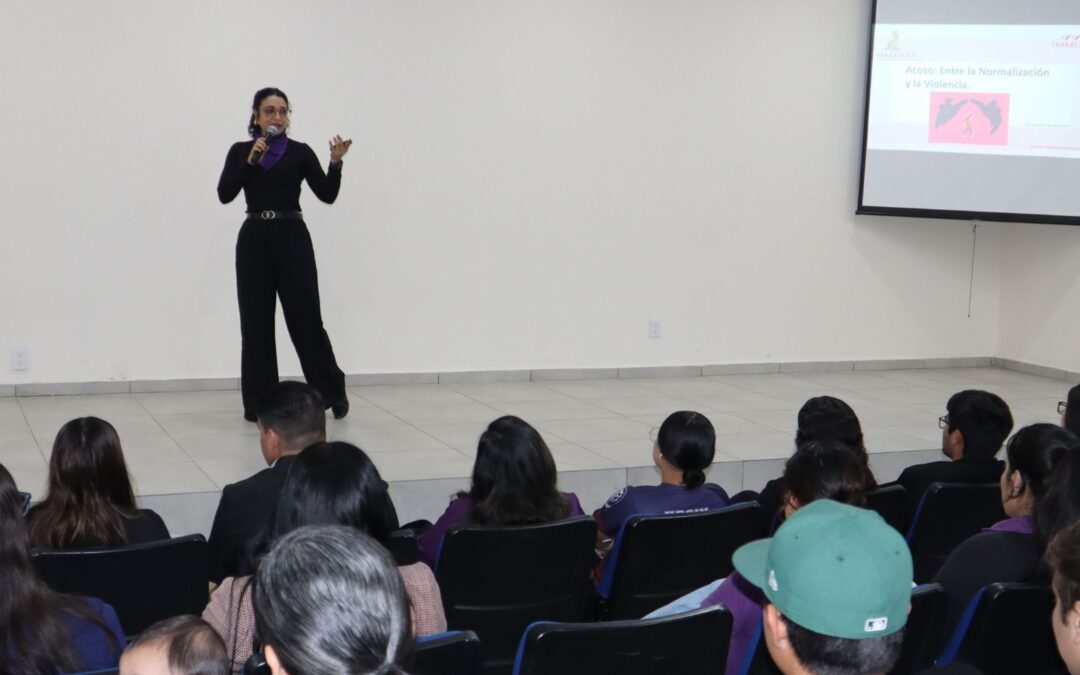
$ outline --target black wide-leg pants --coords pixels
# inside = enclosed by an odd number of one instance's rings
[[[279,381],[275,337],[276,298],[280,297],[287,328],[299,358],[306,381],[320,393],[327,407],[345,399],[345,376],[336,363],[331,343],[322,323],[317,273],[312,242],[304,221],[297,219],[277,219],[269,221],[248,218],[241,227],[236,246],[236,274],[242,341],[241,388],[245,413],[255,414],[258,398]]]

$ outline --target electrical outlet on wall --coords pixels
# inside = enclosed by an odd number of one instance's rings
[[[10,363],[10,367],[12,371],[25,371],[30,369],[30,353],[28,348],[24,346],[16,346],[11,348]]]
[[[650,319],[648,323],[648,335],[650,339],[660,339],[662,336],[662,320],[654,320]]]

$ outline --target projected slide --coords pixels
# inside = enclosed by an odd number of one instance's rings
[[[1080,158],[1080,26],[879,24],[875,27],[868,122],[867,149],[1043,157]]]

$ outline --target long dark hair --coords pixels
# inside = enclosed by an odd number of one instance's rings
[[[866,507],[865,493],[869,488],[862,460],[856,452],[843,442],[834,440],[807,441],[800,445],[786,463],[783,478],[787,494],[795,499],[800,507],[820,499],[828,499],[860,507]]]
[[[677,411],[666,418],[659,429],[657,442],[661,455],[676,467],[683,471],[683,485],[689,489],[698,487],[705,482],[705,469],[710,466],[715,456],[716,436],[713,425],[704,415],[690,411]]]
[[[1022,494],[1030,491],[1033,501],[1035,533],[1040,550],[1044,550],[1049,541],[1057,531],[1068,525],[1080,512],[1080,486],[1067,481],[1080,478],[1080,471],[1074,466],[1080,442],[1073,433],[1057,425],[1046,423],[1037,423],[1020,429],[1009,441],[1006,447],[1008,473],[1019,472],[1021,479],[1019,489]]]
[[[65,614],[93,622],[102,630],[115,654],[119,655],[120,649],[117,640],[98,615],[83,601],[53,592],[38,579],[31,562],[30,550],[20,496],[7,471],[0,472],[0,646],[0,673],[51,674],[58,672],[78,672],[86,669],[76,649],[63,618]]]
[[[469,520],[478,524],[508,525],[550,522],[566,518],[570,513],[570,502],[557,490],[557,474],[554,460],[548,447],[538,432],[525,421],[515,416],[503,416],[493,421],[480,437],[469,491],[459,494],[473,498],[475,504]]]
[[[362,531],[381,543],[386,543],[391,532],[398,527],[397,516],[385,483],[368,455],[358,447],[344,442],[321,442],[310,446],[298,454],[292,463],[280,494],[269,536],[271,542],[300,527],[312,525],[346,525]]]
[[[807,400],[799,411],[797,418],[796,447],[810,441],[839,441],[854,450],[864,465],[867,489],[873,489],[878,485],[869,465],[869,460],[860,423],[854,410],[843,400],[830,396],[819,396]]]
[[[253,98],[252,111],[248,125],[248,133],[253,138],[257,138],[263,135],[264,132],[257,123],[257,119],[256,112],[264,99],[271,96],[278,96],[285,100],[287,106],[289,102],[287,95],[279,89],[274,87],[267,87],[261,89],[256,92]]]
[[[51,548],[73,548],[123,545],[127,543],[123,522],[124,518],[138,517],[133,491],[117,433],[111,424],[94,416],[73,419],[61,427],[55,440],[50,461],[48,490],[45,499],[32,512],[30,539],[32,546]]]

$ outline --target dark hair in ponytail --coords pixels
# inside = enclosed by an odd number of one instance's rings
[[[1020,493],[1030,491],[1033,499],[1035,534],[1040,550],[1044,550],[1052,536],[1071,523],[1080,513],[1080,491],[1072,481],[1080,478],[1080,467],[1075,464],[1080,442],[1072,432],[1053,424],[1037,423],[1020,429],[1009,441],[1006,447],[1008,473],[1019,472],[1021,478]]]
[[[698,487],[705,483],[705,469],[711,465],[715,455],[716,435],[713,425],[704,415],[690,411],[678,411],[669,415],[661,425],[657,438],[660,454],[670,463],[683,471],[683,483],[687,490]]]

